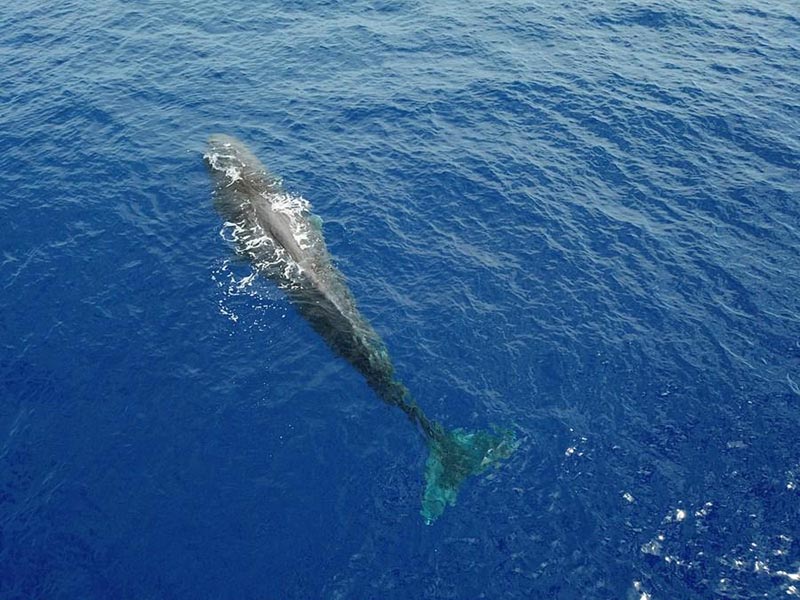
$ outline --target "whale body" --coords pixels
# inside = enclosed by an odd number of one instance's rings
[[[216,134],[209,138],[204,158],[212,178],[214,204],[231,230],[236,252],[249,260],[257,271],[272,280],[287,296],[292,304],[337,355],[344,359],[363,375],[367,383],[384,402],[399,408],[420,428],[431,451],[426,464],[426,481],[421,513],[429,525],[440,516],[447,504],[454,505],[460,484],[469,476],[510,455],[516,445],[510,432],[469,432],[459,429],[447,431],[439,424],[429,419],[395,375],[395,370],[385,344],[366,318],[360,312],[343,276],[335,266],[324,241],[320,219],[313,214],[307,200],[285,191],[280,180],[269,172],[242,142],[231,136]]]

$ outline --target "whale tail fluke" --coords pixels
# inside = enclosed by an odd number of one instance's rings
[[[460,486],[469,476],[477,474],[511,455],[518,445],[512,432],[496,430],[492,432],[484,431],[470,432],[460,429],[446,431],[435,423],[436,433],[428,439],[430,453],[426,463],[425,476],[426,483],[423,497],[421,513],[428,525],[432,524],[443,512],[447,505],[454,505]]]

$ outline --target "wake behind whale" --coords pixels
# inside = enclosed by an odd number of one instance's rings
[[[285,293],[293,305],[337,355],[345,359],[363,375],[369,385],[383,401],[401,409],[422,431],[430,451],[426,464],[426,481],[421,513],[429,525],[440,516],[447,504],[454,505],[461,484],[467,477],[480,472],[512,453],[516,445],[510,432],[469,432],[459,429],[447,431],[438,423],[430,420],[411,396],[408,389],[396,378],[393,365],[382,339],[360,312],[343,276],[335,267],[325,244],[319,218],[312,214],[308,201],[285,192],[280,181],[270,174],[242,142],[225,134],[210,137],[204,157],[213,181],[215,206],[232,229],[236,252],[249,259],[257,271],[275,282]]]

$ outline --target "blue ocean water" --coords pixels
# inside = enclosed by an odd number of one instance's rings
[[[11,3],[0,12],[0,574],[0,599],[245,599],[785,598],[800,595],[800,25],[796,3],[743,1],[477,2],[360,1],[350,2],[45,2]],[[201,159],[207,135],[219,131],[240,137],[324,218],[326,240],[365,314],[385,339],[400,375],[430,416],[452,427],[512,426],[522,445],[501,467],[465,483],[457,505],[428,527],[419,515],[426,448],[405,416],[379,402],[356,371],[335,356],[272,285],[235,257],[211,202],[211,185]]]

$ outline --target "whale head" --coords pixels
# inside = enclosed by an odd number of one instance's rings
[[[257,182],[272,187],[278,187],[278,180],[269,174],[267,170],[254,154],[237,138],[224,134],[213,134],[208,139],[206,151],[203,156],[216,185],[220,187],[227,187]]]

